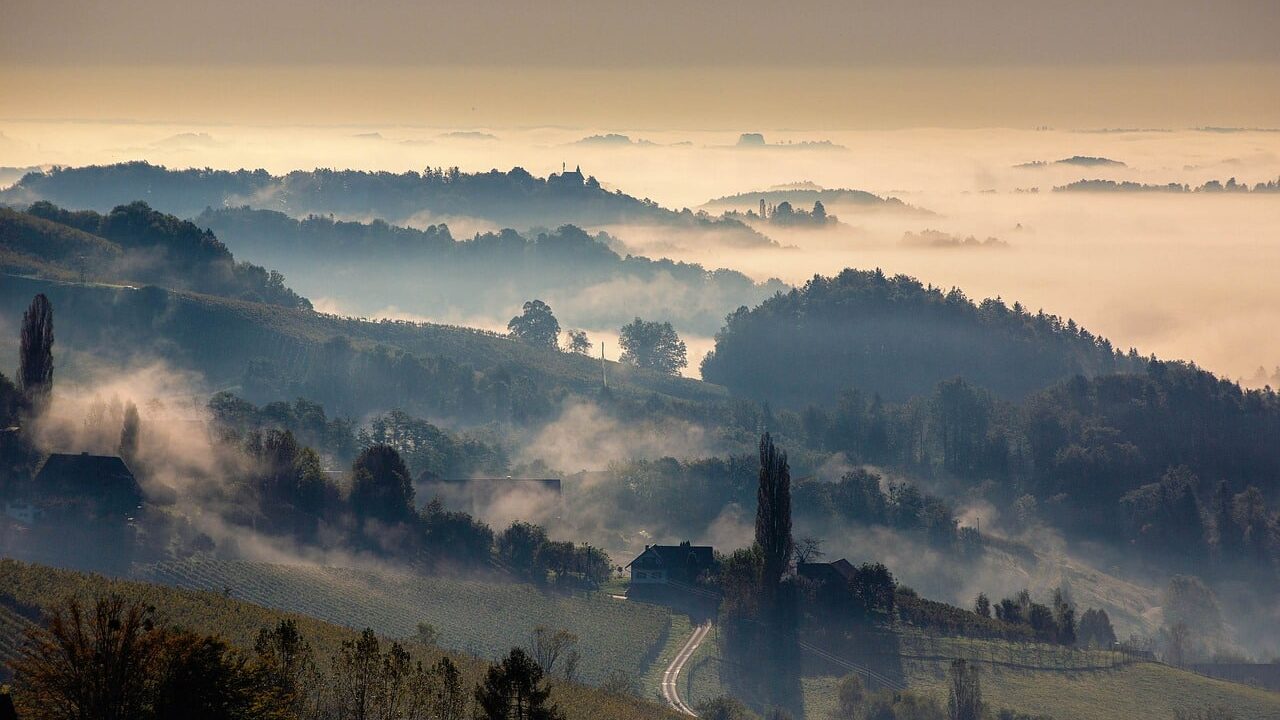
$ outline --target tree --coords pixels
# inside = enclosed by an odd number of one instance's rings
[[[140,438],[140,418],[136,404],[130,401],[126,404],[122,423],[118,450],[120,457],[131,463],[136,459]]]
[[[619,341],[623,351],[620,361],[675,376],[687,365],[687,348],[669,322],[649,322],[636,317],[633,321],[621,328]]]
[[[590,355],[593,345],[584,330],[569,330],[567,334],[568,336],[568,351],[571,352],[586,355]]]
[[[1054,620],[1057,627],[1057,643],[1070,646],[1077,644],[1077,632],[1075,612],[1075,608],[1064,588],[1060,587],[1054,590],[1052,600]]]
[[[797,564],[803,564],[815,562],[826,555],[821,549],[821,540],[813,537],[803,537],[795,545],[794,553]]]
[[[546,567],[536,563],[540,549],[548,540],[545,530],[540,526],[517,520],[496,538],[496,547],[499,558],[508,565],[514,573],[539,583],[546,583]]]
[[[261,715],[255,713],[255,689],[252,675],[247,671],[245,660],[232,651],[224,641],[214,637],[179,631],[170,631],[167,635],[153,680],[155,684],[150,717],[154,720],[240,720]]]
[[[461,672],[449,657],[444,656],[432,667],[430,672],[433,683],[433,692],[429,695],[428,711],[424,716],[433,720],[463,720],[467,704],[461,681]]]
[[[1085,610],[1080,619],[1077,630],[1077,643],[1085,647],[1110,648],[1116,643],[1116,636],[1108,615],[1105,610],[1089,608]]]
[[[353,510],[361,517],[372,518],[391,523],[407,520],[414,513],[414,490],[409,471],[399,453],[389,445],[374,445],[362,451],[353,464],[353,478],[350,501]]]
[[[563,629],[552,632],[546,626],[538,625],[533,632],[529,652],[534,660],[546,675],[554,676],[558,671],[564,678],[573,681],[576,676],[581,657],[577,649],[578,639],[577,635]]]
[[[22,717],[37,720],[89,719],[98,720],[133,720],[143,715],[150,704],[149,686],[163,647],[163,636],[153,622],[154,609],[137,602],[127,602],[120,596],[110,595],[97,598],[87,612],[75,598],[53,609],[45,626],[30,629],[12,667],[21,688]]]
[[[312,649],[302,636],[294,619],[284,619],[272,628],[261,628],[255,642],[253,670],[257,676],[263,710],[268,716],[307,717],[318,702],[318,694],[321,678],[315,663]]]
[[[815,224],[825,224],[827,220],[827,215],[824,204],[819,200],[814,203],[811,214],[813,220]]]
[[[47,403],[52,390],[53,370],[52,346],[54,341],[52,307],[45,294],[37,294],[24,314],[21,333],[18,383],[37,412]]]
[[[536,347],[557,349],[560,330],[560,326],[550,307],[541,300],[536,299],[524,303],[522,314],[511,319],[507,327],[511,337]]]
[[[344,641],[334,660],[332,670],[332,683],[339,717],[349,720],[367,720],[371,718],[379,685],[381,666],[380,643],[371,629],[366,628],[357,639]]]
[[[866,690],[861,680],[855,672],[848,675],[841,679],[837,685],[837,710],[833,717],[843,720],[856,718],[866,698]]]
[[[755,541],[763,556],[761,583],[766,597],[771,599],[775,596],[783,574],[789,567],[793,550],[790,479],[786,453],[777,450],[770,435],[766,433],[759,442],[760,463],[755,530]]]
[[[521,648],[513,648],[501,662],[490,665],[483,681],[476,687],[477,720],[562,720],[563,716],[554,704],[549,704],[550,689],[543,684],[543,669]]]
[[[964,660],[954,660],[950,666],[949,677],[948,716],[950,720],[983,720],[984,706],[977,669],[971,666]]]
[[[989,598],[983,593],[979,593],[975,599],[974,608],[975,613],[985,618],[990,618],[992,613],[991,604]]]

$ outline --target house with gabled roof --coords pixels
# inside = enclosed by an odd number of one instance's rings
[[[686,541],[678,545],[647,545],[644,551],[628,564],[632,585],[693,584],[700,574],[714,566],[714,552],[712,546],[693,546],[690,542]]]
[[[122,458],[115,456],[93,455],[85,452],[78,454],[52,453],[41,466],[32,484],[33,500],[48,513],[58,513],[75,509],[102,519],[127,519],[135,517],[144,500],[144,494],[137,480]]]

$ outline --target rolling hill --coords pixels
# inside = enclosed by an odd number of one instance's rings
[[[120,580],[0,559],[0,646],[0,662],[9,659],[19,643],[24,626],[38,618],[40,609],[49,607],[67,597],[88,598],[111,592],[156,606],[160,620],[194,631],[219,635],[235,647],[250,651],[259,629],[287,618],[296,620],[303,636],[312,644],[320,658],[328,657],[345,641],[370,624],[361,616],[351,616],[346,627],[298,613],[264,607],[220,592],[179,589],[148,583]],[[585,720],[606,717],[628,720],[644,718],[672,718],[681,717],[653,703],[576,684],[560,682],[554,684],[552,698],[570,718]],[[448,653],[462,671],[464,687],[475,686],[485,669],[485,659],[458,653]],[[510,646],[497,649],[504,653]]]

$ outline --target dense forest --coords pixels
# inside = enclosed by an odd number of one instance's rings
[[[155,285],[292,308],[311,309],[310,302],[287,287],[283,275],[246,262],[238,262],[214,234],[189,222],[153,210],[142,201],[119,206],[104,215],[94,211],[68,211],[46,202],[35,202],[25,213],[0,207],[0,265],[5,271],[63,279]]]
[[[802,288],[769,299],[754,309],[743,307],[731,314],[716,338],[715,350],[702,360],[702,378],[728,387],[736,394],[790,407],[833,400],[850,387],[894,401],[928,393],[937,382],[959,375],[1006,398],[1019,398],[1058,380],[1073,376],[1140,371],[1144,362],[1132,349],[1127,356],[1073,322],[1040,312],[1033,314],[1016,302],[1011,308],[997,298],[974,303],[960,289],[942,290],[903,275],[890,277],[880,271],[846,270],[832,278],[816,276]]]
[[[194,222],[225,238],[235,252],[280,268],[297,282],[307,283],[356,312],[373,312],[391,305],[439,314],[446,312],[500,317],[532,296],[544,299],[576,324],[591,327],[619,326],[641,310],[637,303],[651,303],[654,294],[664,297],[663,315],[683,329],[709,335],[719,327],[724,313],[740,304],[755,304],[786,287],[777,280],[757,284],[740,272],[626,254],[619,241],[603,232],[591,234],[573,225],[564,225],[555,230],[521,234],[513,230],[479,233],[469,239],[455,240],[447,225],[433,225],[421,230],[377,221],[362,223],[314,215],[298,220],[280,212],[243,207],[204,211]],[[336,288],[332,280],[333,263],[340,263],[347,282]]]
[[[273,176],[262,169],[230,171],[206,169],[171,170],[141,161],[112,165],[53,169],[46,173],[30,173],[12,187],[0,192],[0,204],[26,204],[43,200],[70,207],[104,210],[141,198],[159,210],[190,218],[210,207],[247,205],[280,210],[297,217],[316,214],[379,218],[401,224],[416,216],[477,218],[508,227],[555,226],[566,223],[591,226],[631,223],[663,226],[718,235],[726,243],[744,246],[771,244],[768,239],[738,221],[714,219],[704,214],[664,209],[653,201],[603,189],[597,180],[576,170],[539,178],[518,167],[506,172],[464,173],[455,168],[394,173],[320,169]]]

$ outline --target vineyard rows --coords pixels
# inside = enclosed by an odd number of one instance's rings
[[[267,607],[304,614],[339,625],[355,628],[369,627],[388,637],[412,638],[419,623],[429,623],[439,632],[439,645],[484,658],[495,658],[516,645],[526,645],[534,626],[569,629],[580,637],[582,679],[591,682],[600,681],[616,670],[638,678],[647,670],[646,661],[665,636],[671,620],[668,610],[646,604],[621,601],[599,594],[583,597],[547,593],[528,585],[424,576],[390,571],[206,560],[162,563],[143,567],[135,573],[140,579],[177,587],[211,591]]]

